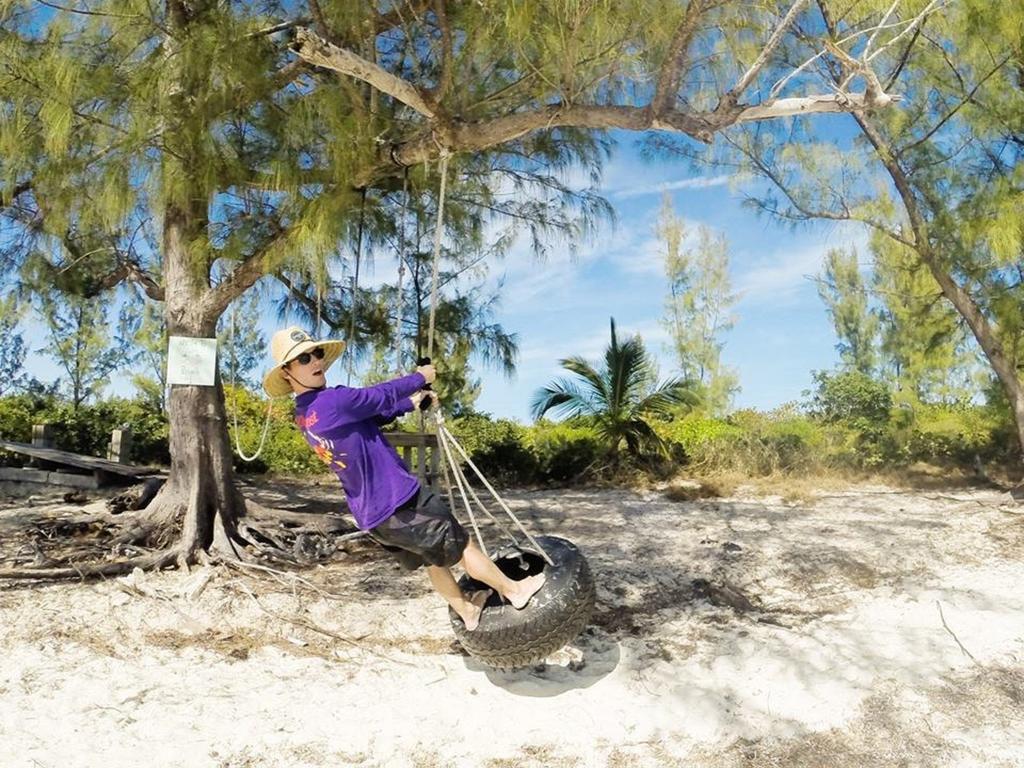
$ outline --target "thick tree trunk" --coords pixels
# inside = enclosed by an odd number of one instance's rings
[[[220,553],[241,556],[241,548],[248,543],[239,533],[239,519],[244,515],[245,503],[236,486],[222,384],[218,373],[214,386],[172,386],[168,408],[171,463],[169,480],[145,512],[146,527],[155,534],[155,538],[166,543],[180,523],[179,562],[183,565],[194,563],[213,547]],[[194,239],[189,237],[188,213],[170,205],[165,213],[163,246],[166,283],[165,316],[169,336],[215,338],[217,317],[203,315],[204,297],[211,291],[204,270],[197,269],[189,251]]]
[[[184,564],[192,563],[216,544],[216,550],[241,554],[239,546],[248,543],[238,534],[238,519],[244,515],[244,501],[235,484],[231,448],[227,432],[223,392],[219,379],[214,387],[174,386],[170,396],[169,409],[171,468],[168,481],[151,506],[162,524],[181,519],[179,559]]]

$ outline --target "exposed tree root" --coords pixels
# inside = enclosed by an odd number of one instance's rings
[[[161,569],[173,565],[177,560],[177,550],[163,550],[129,560],[105,563],[94,563],[52,568],[16,568],[0,569],[0,579],[50,581],[72,579],[86,579],[92,577],[116,576],[132,572],[136,568],[147,570]]]
[[[82,525],[53,529],[57,535],[48,536],[42,550],[36,542],[36,566],[0,567],[0,579],[51,580],[112,576],[128,573],[135,569],[152,570],[176,565],[183,569],[213,562],[252,564],[269,562],[298,568],[330,559],[344,542],[365,536],[364,531],[352,531],[351,525],[338,517],[269,507],[235,494],[222,494],[219,500],[199,490],[210,484],[199,481],[184,496],[166,485],[146,509],[119,514],[116,520],[96,518],[109,538],[81,540]],[[134,554],[123,550],[137,547],[154,552],[118,562],[105,562],[101,559],[112,550],[125,555]],[[64,550],[76,533],[75,550],[85,545],[90,552],[55,552],[50,546]],[[111,532],[111,524],[121,528]]]

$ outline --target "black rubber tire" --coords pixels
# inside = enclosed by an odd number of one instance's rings
[[[452,609],[449,613],[453,630],[460,643],[470,655],[489,666],[501,669],[511,669],[537,664],[578,636],[590,618],[595,603],[595,587],[589,565],[580,550],[569,540],[553,536],[540,536],[535,539],[555,565],[548,565],[541,556],[530,548],[508,547],[493,554],[492,559],[505,574],[514,579],[520,579],[543,570],[546,575],[545,583],[523,610],[517,610],[495,594],[491,595],[484,609],[479,626],[471,632],[467,631],[462,620]],[[458,583],[464,592],[488,588],[466,575]]]

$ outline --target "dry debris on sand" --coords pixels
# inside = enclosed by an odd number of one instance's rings
[[[511,507],[531,525],[577,542],[591,563],[599,589],[595,616],[577,644],[584,662],[500,673],[483,668],[454,644],[446,613],[422,574],[404,572],[365,541],[345,542],[324,564],[288,573],[222,567],[142,574],[83,584],[0,583],[0,761],[4,767],[129,765],[237,768],[308,766],[695,766],[1024,766],[1024,509],[998,490],[905,491],[863,485],[794,503],[737,492],[728,499],[673,500],[663,491],[551,491],[510,493]],[[0,503],[0,537],[58,499]],[[269,490],[286,498],[292,491],[281,485]]]

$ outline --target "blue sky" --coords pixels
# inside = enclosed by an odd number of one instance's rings
[[[654,231],[664,192],[670,193],[676,212],[695,230],[701,223],[726,234],[730,244],[730,275],[739,300],[735,306],[736,325],[725,337],[724,362],[738,371],[741,389],[733,405],[768,409],[799,398],[811,385],[811,371],[832,368],[838,360],[833,329],[810,276],[817,274],[828,249],[853,244],[864,250],[865,231],[850,225],[825,223],[793,230],[744,207],[742,186],[734,188],[728,175],[695,175],[681,162],[644,162],[634,147],[635,137],[625,136],[605,169],[600,191],[617,209],[617,225],[603,224],[591,240],[579,245],[574,258],[567,244],[555,244],[544,262],[534,258],[524,237],[501,262],[490,265],[490,281],[503,280],[502,302],[494,319],[519,337],[520,357],[516,376],[510,380],[493,371],[478,370],[484,384],[476,407],[495,416],[527,421],[533,392],[563,373],[557,361],[577,354],[598,362],[609,339],[609,317],[614,317],[620,334],[641,333],[650,351],[659,357],[662,376],[674,374],[674,364],[667,348],[668,336],[661,324],[667,291],[663,262],[664,250]],[[376,269],[391,270],[391,260],[378,257]]]
[[[743,184],[718,173],[696,175],[683,163],[663,160],[653,163],[640,159],[633,136],[623,136],[604,171],[600,191],[616,207],[617,224],[602,224],[590,241],[579,244],[574,258],[567,244],[554,243],[545,261],[535,259],[524,239],[502,261],[489,265],[489,282],[504,281],[503,299],[494,319],[519,337],[520,356],[517,374],[510,380],[496,372],[478,368],[483,385],[476,407],[495,416],[528,421],[529,404],[535,391],[562,373],[558,359],[577,354],[598,361],[608,340],[609,318],[614,317],[621,334],[641,333],[650,351],[658,356],[663,377],[674,373],[674,364],[667,348],[668,336],[661,324],[667,292],[663,266],[664,249],[654,231],[664,192],[670,193],[676,212],[693,230],[702,223],[726,235],[730,245],[730,275],[738,297],[735,326],[725,337],[724,362],[738,371],[741,389],[733,405],[768,409],[799,398],[811,384],[811,371],[832,368],[838,360],[835,336],[810,276],[817,274],[828,249],[853,244],[863,249],[865,231],[850,225],[823,223],[793,230],[742,206]],[[394,259],[378,253],[366,282],[393,281]],[[44,381],[57,376],[55,364],[41,355],[33,353],[26,367]],[[33,350],[45,344],[40,324],[29,322],[24,327]],[[107,392],[129,394],[123,376]],[[263,327],[268,336],[278,324],[269,312]],[[329,377],[333,383],[343,383],[341,366]]]

